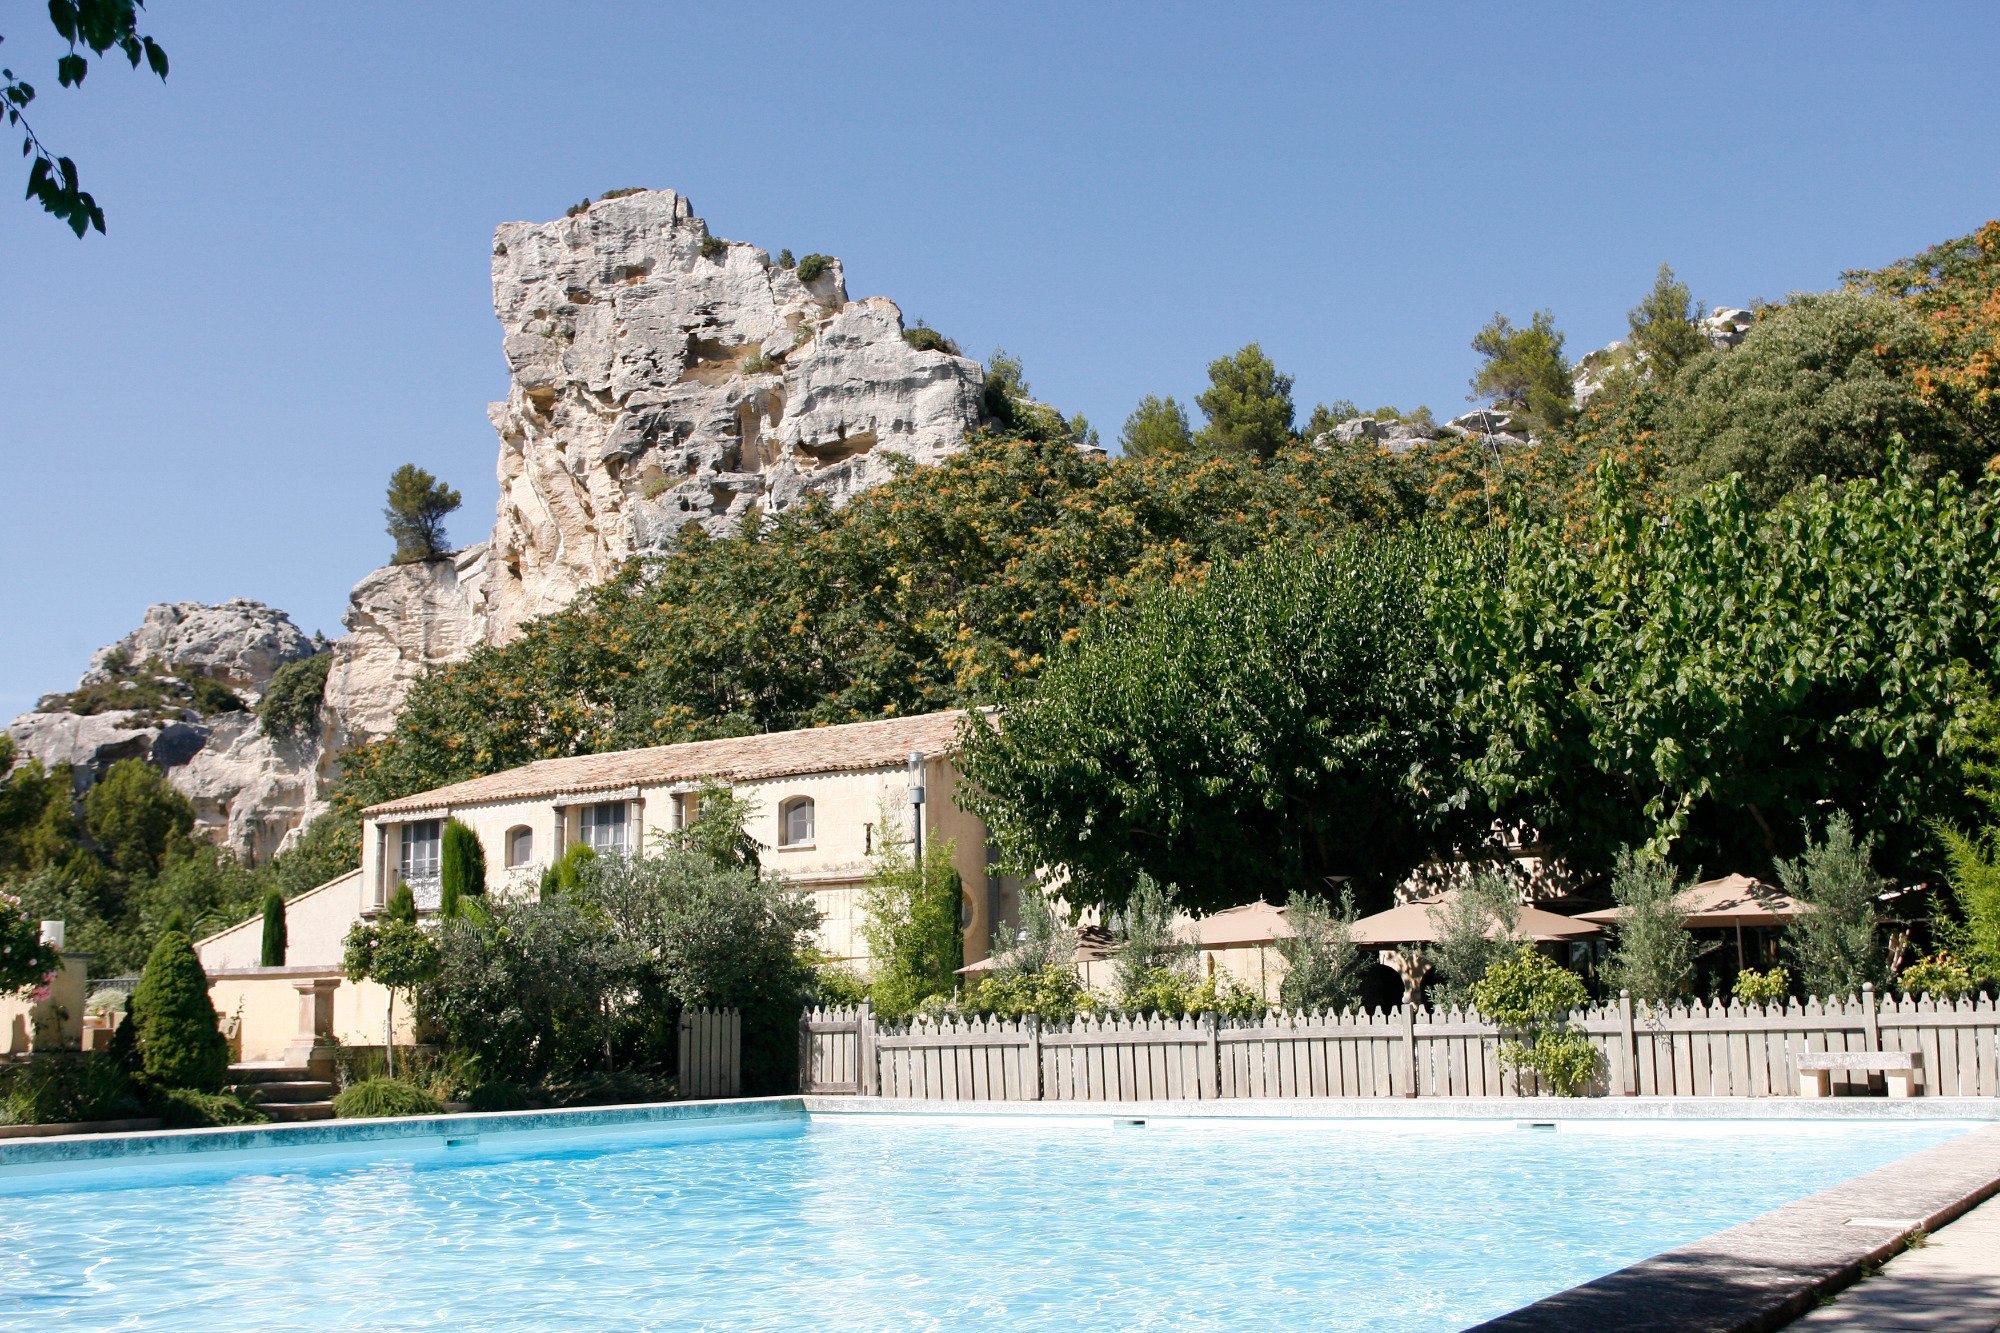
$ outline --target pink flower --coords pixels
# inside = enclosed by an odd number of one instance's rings
[[[34,988],[30,993],[30,997],[33,1002],[39,1003],[48,1000],[53,992],[51,987],[45,985]]]

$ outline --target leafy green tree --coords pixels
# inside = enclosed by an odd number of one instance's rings
[[[1351,928],[1356,915],[1351,892],[1344,892],[1337,905],[1320,896],[1293,891],[1286,902],[1286,919],[1294,934],[1276,941],[1276,948],[1288,967],[1279,992],[1282,1008],[1294,1012],[1336,1012],[1346,1010],[1357,999],[1360,973],[1368,960],[1352,942]]]
[[[395,547],[392,563],[399,565],[424,562],[450,553],[444,526],[445,518],[460,507],[463,499],[457,491],[437,480],[431,473],[407,463],[392,473],[384,515]]]
[[[108,865],[128,875],[150,875],[158,872],[171,854],[189,852],[195,811],[187,798],[168,783],[160,771],[142,759],[125,759],[114,763],[85,799],[86,825],[90,836]]]
[[[82,856],[81,833],[73,813],[71,771],[65,764],[48,771],[37,758],[15,761],[12,739],[0,732],[0,746],[4,746],[0,764],[0,876],[28,874],[66,864]]]
[[[1996,645],[1992,604],[1996,508],[1988,489],[1969,494],[1949,476],[1927,485],[1904,466],[1842,488],[1814,488],[1762,513],[1739,482],[1722,484],[1656,513],[1631,496],[1622,467],[1602,467],[1597,511],[1580,533],[1554,522],[1487,538],[1441,566],[1430,596],[1462,723],[1478,740],[1464,771],[1497,810],[1543,829],[1580,868],[1608,868],[1620,846],[1645,846],[1680,865],[1761,865],[1797,849],[1796,830],[1822,800],[1848,810],[1896,869],[1918,874],[1931,852],[1927,821],[1962,811],[1958,701],[1965,693],[1966,663],[1991,662]]]
[[[441,833],[440,858],[440,914],[447,917],[455,917],[461,914],[463,899],[484,897],[485,891],[485,856],[477,835],[469,826],[454,818],[447,821]]]
[[[260,956],[261,965],[268,967],[281,967],[285,965],[287,950],[287,935],[284,896],[274,889],[265,895],[262,908],[263,923]]]
[[[667,556],[629,568],[562,611],[537,619],[507,646],[477,648],[464,663],[432,672],[414,686],[389,740],[345,752],[339,809],[348,820],[367,804],[543,758],[1005,701],[1023,692],[1087,620],[1158,586],[1192,581],[1207,567],[1282,541],[1303,539],[1410,512],[1414,499],[1379,461],[1314,449],[1288,449],[1271,462],[1191,450],[1134,460],[1089,458],[1062,442],[975,438],[962,453],[860,493],[838,508],[810,501],[734,535],[715,539],[689,524]]]
[[[220,1090],[228,1074],[228,1051],[209,992],[207,977],[187,935],[176,930],[162,935],[149,956],[133,994],[132,1013],[145,1079],[160,1088],[180,1088],[212,1093]]]
[[[135,881],[129,892],[129,904],[142,946],[169,929],[184,928],[198,938],[244,919],[257,911],[264,891],[257,876],[226,850],[204,842],[187,846],[170,854],[156,877]]]
[[[90,66],[84,50],[101,57],[114,49],[136,69],[143,59],[150,71],[165,81],[169,62],[163,49],[149,36],[138,32],[138,14],[145,0],[49,0],[48,12],[58,35],[68,43],[68,52],[56,62],[59,86],[81,87]],[[27,193],[82,238],[92,226],[101,234],[105,231],[104,214],[92,195],[80,188],[78,171],[72,159],[54,154],[35,133],[23,114],[37,95],[35,88],[15,75],[11,69],[0,69],[0,108],[9,126],[20,129],[23,135],[22,155],[31,159]]]
[[[377,919],[355,921],[344,942],[344,973],[351,982],[373,980],[383,987],[387,995],[385,1010],[385,1052],[388,1077],[395,1077],[394,1013],[397,995],[414,991],[430,982],[438,970],[440,949],[437,939],[419,924],[411,889],[400,884],[387,909]]]
[[[1451,772],[1455,745],[1448,703],[1435,689],[1435,639],[1425,617],[1422,570],[1435,542],[1411,534],[1336,538],[1316,548],[1277,550],[1211,573],[1205,582],[1164,590],[1090,627],[1044,671],[1037,696],[1011,705],[1003,727],[979,726],[967,739],[962,760],[971,788],[964,801],[984,818],[1011,865],[1027,871],[1063,866],[1081,898],[1121,906],[1141,873],[1178,884],[1184,904],[1197,911],[1232,906],[1258,892],[1274,898],[1333,874],[1351,875],[1383,902],[1390,884],[1452,840],[1464,806]]]
[[[873,956],[871,995],[876,1011],[893,1022],[908,1018],[927,997],[951,995],[957,985],[956,970],[963,965],[962,885],[954,863],[955,847],[949,838],[929,841],[920,864],[905,845],[883,837],[863,899],[864,920],[860,930]]]
[[[655,839],[663,848],[700,854],[719,867],[757,870],[760,866],[760,845],[746,827],[757,812],[755,800],[739,795],[731,783],[713,778],[700,781],[694,793],[694,817],[679,830],[656,830]]]
[[[1572,368],[1563,350],[1565,337],[1554,325],[1551,311],[1535,312],[1528,327],[1515,327],[1507,316],[1499,313],[1472,338],[1472,349],[1484,359],[1471,382],[1472,396],[1528,416],[1532,426],[1542,432],[1561,428],[1574,416]]]
[[[539,884],[539,896],[545,901],[557,896],[574,892],[581,887],[587,867],[599,859],[595,850],[585,843],[572,843],[560,858],[545,868]]]
[[[322,651],[283,665],[274,673],[257,705],[257,713],[261,730],[273,738],[305,743],[317,737],[319,726],[320,708],[333,655],[330,651]]]
[[[1598,1055],[1586,1036],[1569,1027],[1569,1014],[1587,1005],[1589,996],[1581,978],[1550,960],[1531,944],[1522,944],[1496,960],[1471,988],[1472,1006],[1499,1026],[1505,1034],[1498,1050],[1502,1064],[1515,1069],[1532,1069],[1559,1096],[1577,1095],[1597,1072]]]
[[[1939,356],[1934,333],[1917,312],[1888,299],[1849,291],[1796,297],[1785,306],[1764,312],[1737,348],[1704,354],[1687,364],[1666,402],[1660,432],[1676,491],[1687,493],[1735,472],[1754,501],[1765,506],[1823,476],[1835,481],[1880,475],[1900,440],[1920,470],[1953,469],[1973,477],[1985,454],[1949,403],[1925,398],[1915,374]]]
[[[1971,234],[1947,241],[1876,272],[1854,271],[1843,276],[1852,289],[1894,298],[1922,318],[1932,333],[1934,350],[1911,369],[1911,378],[1923,399],[1964,420],[1982,448],[1991,451],[2000,440],[2000,319],[2000,220],[1987,222]]]
[[[1990,827],[1970,835],[1951,825],[1943,825],[1938,831],[1946,850],[1952,899],[1957,914],[1945,916],[1941,923],[1945,937],[1981,977],[2000,980],[2000,836]]]
[[[1700,308],[1686,284],[1679,281],[1670,265],[1661,264],[1654,286],[1643,301],[1628,313],[1629,340],[1647,372],[1659,380],[1670,380],[1683,365],[1710,350],[1700,326]]]
[[[711,1006],[737,1009],[743,1024],[743,1070],[746,1089],[756,1094],[789,1091],[796,1080],[798,1019],[815,983],[807,952],[821,915],[808,894],[759,873],[754,865],[722,863],[699,851],[672,851],[660,856],[602,859],[585,878],[580,899],[598,912],[613,940],[641,960],[638,986],[642,999],[626,1019],[628,1031],[644,1027],[643,995],[664,993],[680,1007]]]
[[[1268,459],[1293,441],[1294,408],[1292,396],[1293,377],[1279,373],[1259,344],[1252,342],[1229,357],[1218,358],[1209,367],[1210,388],[1197,396],[1196,402],[1206,418],[1206,425],[1195,435],[1195,443],[1207,449],[1239,452],[1258,459]]]
[[[1194,440],[1188,418],[1180,404],[1171,397],[1164,399],[1149,394],[1142,399],[1121,430],[1120,445],[1123,456],[1133,458],[1190,448]]]
[[[1886,961],[1879,934],[1878,897],[1889,884],[1872,867],[1870,839],[1856,839],[1852,821],[1845,813],[1835,812],[1819,842],[1809,839],[1800,857],[1776,863],[1782,889],[1812,909],[1790,919],[1785,929],[1785,942],[1797,965],[1808,996],[1845,996],[1858,993],[1863,983],[1883,987],[1887,981]]]
[[[1657,1006],[1670,1003],[1684,992],[1693,974],[1693,946],[1678,899],[1685,886],[1666,861],[1626,849],[1619,853],[1611,882],[1612,895],[1620,910],[1608,974],[1611,986],[1628,991],[1636,1001]]]

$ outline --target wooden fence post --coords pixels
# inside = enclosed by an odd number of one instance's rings
[[[1204,1012],[1201,1018],[1203,1026],[1203,1054],[1199,1077],[1199,1092],[1201,1097],[1210,1100],[1218,1100],[1220,1095],[1219,1015],[1212,1009]]]
[[[1862,1000],[1868,1052],[1881,1051],[1879,1025],[1875,989],[1872,982],[1863,982],[1861,1000]]]
[[[1403,1097],[1415,1098],[1418,1094],[1417,1067],[1414,1022],[1414,1004],[1407,1001],[1399,1008],[1401,1020],[1401,1059],[1404,1081]]]
[[[1025,1082],[1023,1090],[1031,1100],[1040,1100],[1045,1096],[1043,1064],[1042,1019],[1037,1012],[1025,1016],[1029,1019],[1027,1056],[1030,1066],[1031,1079]]]
[[[799,1068],[798,1089],[801,1094],[810,1094],[813,1090],[811,1061],[812,1043],[810,1027],[814,1010],[812,1006],[804,1006],[799,1021]]]
[[[1619,1008],[1622,1057],[1623,1063],[1621,1095],[1636,1096],[1638,1087],[1637,1060],[1637,1044],[1634,1020],[1634,1007],[1629,989],[1620,989]]]
[[[864,1096],[879,1096],[880,1081],[879,1054],[876,1038],[876,1025],[871,1002],[864,999],[861,1005],[857,1027],[856,1071],[857,1091]]]

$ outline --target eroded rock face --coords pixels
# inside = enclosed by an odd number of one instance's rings
[[[727,532],[754,506],[775,512],[816,491],[841,497],[886,475],[881,449],[929,462],[961,446],[966,432],[982,424],[983,371],[974,361],[905,344],[900,311],[885,298],[849,303],[837,260],[807,282],[754,246],[712,239],[685,199],[670,191],[647,191],[607,200],[559,222],[502,225],[494,244],[493,291],[512,383],[507,400],[488,409],[500,438],[499,489],[487,599],[490,633],[497,641],[609,577],[632,554],[662,548],[688,522]]]
[[[166,768],[167,779],[194,803],[198,832],[230,848],[253,864],[269,860],[301,823],[313,796],[316,749],[312,744],[273,739],[262,732],[253,713],[227,713],[203,721],[204,743],[181,763]]]
[[[135,666],[157,658],[170,670],[186,670],[215,679],[254,699],[281,665],[312,655],[319,647],[294,624],[286,613],[250,599],[235,599],[215,605],[186,602],[150,606],[138,628],[94,654],[82,684],[100,683],[112,678],[111,664],[119,660]]]

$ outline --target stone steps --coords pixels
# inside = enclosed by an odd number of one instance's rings
[[[331,1119],[334,1115],[332,1103],[335,1087],[332,1082],[316,1078],[309,1069],[270,1065],[232,1065],[233,1090],[245,1100],[254,1104],[275,1122],[293,1122]]]

